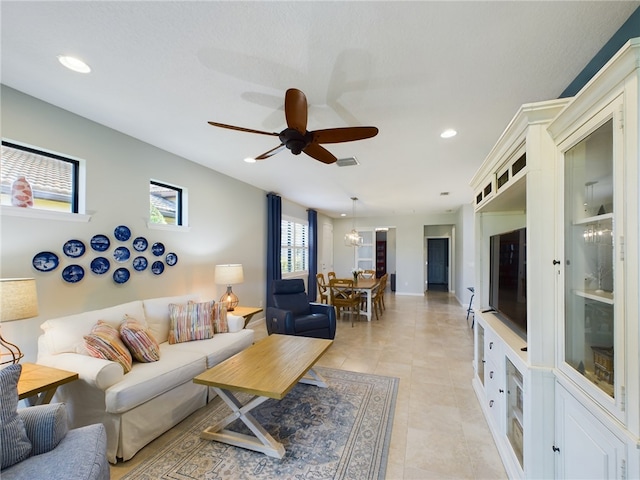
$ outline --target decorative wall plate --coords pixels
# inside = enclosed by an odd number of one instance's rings
[[[55,270],[59,264],[59,260],[58,256],[54,252],[41,252],[35,255],[32,260],[32,264],[35,269],[42,272],[47,272]]]
[[[148,264],[148,262],[146,258],[142,256],[137,256],[139,257],[134,258],[132,263],[133,267],[136,271],[143,271],[147,268]]]
[[[131,232],[130,230],[127,226],[121,225],[114,229],[114,235],[116,239],[123,242],[129,240],[130,236],[131,238]]]
[[[152,251],[153,255],[158,256],[164,255],[165,249],[164,245],[160,242],[157,242],[152,245]]]
[[[62,277],[66,282],[71,283],[76,283],[82,280],[85,274],[83,266],[78,265],[70,265],[65,267],[62,273]]]
[[[104,257],[97,257],[92,260],[90,266],[93,273],[100,275],[104,274],[109,271],[110,267],[110,263],[108,259]]]
[[[130,276],[130,273],[128,269],[124,268],[119,268],[114,271],[113,275],[113,279],[115,283],[121,284],[125,283],[129,280]]]
[[[66,242],[63,246],[63,251],[68,257],[75,258],[81,257],[85,253],[86,249],[85,245],[81,240],[73,239]]]
[[[130,257],[130,252],[128,248],[123,246],[116,248],[113,253],[114,259],[118,262],[123,263],[121,262],[126,262]]]
[[[138,237],[133,240],[133,249],[139,252],[142,252],[146,250],[148,246],[148,243],[145,237]]]
[[[164,264],[160,261],[155,261],[152,265],[151,269],[153,273],[153,274],[158,275],[162,274],[164,270]]]
[[[99,252],[103,252],[107,250],[110,246],[110,239],[105,235],[100,234],[93,236],[90,242],[92,249]]]
[[[166,255],[166,259],[165,259],[168,266],[173,266],[177,263],[178,259],[177,255],[175,253],[171,252]]]

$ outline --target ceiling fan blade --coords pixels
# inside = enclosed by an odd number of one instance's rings
[[[245,132],[254,133],[265,135],[274,136],[279,136],[279,133],[266,132],[247,128],[234,126],[220,123],[214,122],[209,121],[208,123],[213,126]]]
[[[350,127],[326,129],[313,131],[313,142],[321,144],[328,143],[337,143],[353,141],[365,139],[373,137],[377,135],[378,131],[377,127],[365,126],[361,126],[359,127]]]
[[[280,144],[280,145],[256,157],[253,158],[256,160],[260,160],[268,158],[276,154],[282,150],[285,146],[284,144]]]
[[[302,91],[292,88],[287,90],[285,97],[285,115],[288,127],[293,128],[305,135],[306,131],[308,112],[308,106],[305,94]]]
[[[331,164],[336,162],[337,158],[327,150],[323,147],[315,143],[310,143],[307,147],[303,149],[303,152],[313,158],[326,164]]]

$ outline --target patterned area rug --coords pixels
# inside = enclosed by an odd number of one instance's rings
[[[215,399],[216,405],[212,412],[171,443],[141,464],[123,478],[127,480],[166,479],[175,480],[212,479],[384,479],[398,386],[398,378],[372,375],[326,368],[316,367],[316,371],[324,377],[329,388],[320,388],[312,385],[298,384],[282,401],[268,400],[251,412],[276,440],[282,443],[287,451],[283,459],[272,458],[260,453],[200,438],[200,433],[206,428],[230,413],[229,408],[219,399]],[[248,428],[237,419],[227,429],[249,434]]]

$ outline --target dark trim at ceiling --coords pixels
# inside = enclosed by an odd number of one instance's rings
[[[562,93],[559,98],[570,97],[576,95],[581,88],[596,74],[617,51],[630,39],[636,37],[640,37],[640,7],[638,7],[620,28],[592,59],[580,73]]]

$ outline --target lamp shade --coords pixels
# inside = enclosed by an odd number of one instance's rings
[[[15,278],[11,279],[0,279],[0,321],[6,322],[34,317],[38,315],[38,305],[35,279],[31,278]]]
[[[224,264],[222,265],[216,265],[215,270],[215,283],[220,284],[229,285],[242,283],[244,281],[242,264]]]

